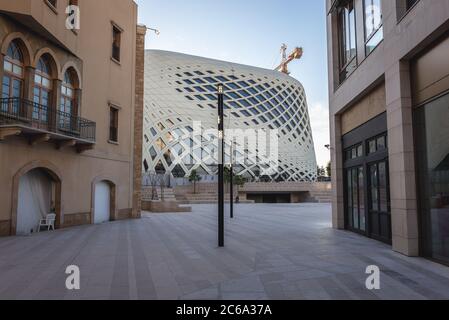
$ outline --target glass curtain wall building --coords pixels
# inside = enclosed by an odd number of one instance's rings
[[[305,92],[301,83],[289,76],[280,72],[166,51],[148,50],[146,54],[145,69],[145,92],[143,168],[146,173],[151,172],[170,174],[176,178],[188,177],[194,169],[201,175],[215,175],[217,167],[217,145],[211,137],[217,128],[217,84],[223,84],[225,92],[225,130],[263,130],[267,131],[267,137],[275,133],[277,140],[276,151],[276,157],[269,162],[260,160],[263,147],[259,144],[253,150],[246,142],[242,144],[236,143],[233,149],[233,159],[243,159],[234,165],[237,173],[251,180],[268,181],[315,181],[317,177],[317,166]],[[231,147],[226,147],[226,163],[230,161]],[[198,132],[194,129],[200,124],[202,131]],[[267,170],[268,166],[277,170]]]

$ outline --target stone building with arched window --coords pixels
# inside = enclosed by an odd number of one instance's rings
[[[29,234],[37,231],[39,220],[49,214],[56,214],[56,228],[128,218],[140,217],[139,203],[141,164],[140,146],[141,118],[142,102],[143,88],[139,85],[143,70],[143,52],[145,28],[137,25],[137,5],[131,0],[70,1],[24,0],[18,1],[0,0],[0,208],[0,236]],[[75,22],[72,5],[77,5],[82,18],[78,29]]]

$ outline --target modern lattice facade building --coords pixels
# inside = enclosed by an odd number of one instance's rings
[[[203,175],[212,175],[216,174],[217,152],[217,144],[203,135],[197,135],[195,129],[199,121],[203,130],[217,128],[217,84],[223,84],[225,92],[225,129],[265,129],[269,134],[277,131],[277,159],[262,164],[257,155],[246,155],[251,148],[240,148],[244,156],[234,149],[234,158],[245,159],[236,164],[237,172],[250,179],[272,181],[316,181],[317,166],[305,92],[300,82],[285,74],[275,71],[165,51],[149,50],[146,52],[145,69],[145,94],[143,167],[146,172],[161,172],[170,173],[175,177],[186,177],[194,170]],[[230,148],[226,148],[226,161],[229,161]],[[277,169],[267,171],[268,167]]]

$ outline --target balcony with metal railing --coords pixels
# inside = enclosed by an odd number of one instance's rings
[[[57,147],[60,148],[65,146],[76,147],[79,153],[92,148],[96,140],[96,123],[71,114],[56,110],[28,100],[20,98],[4,98],[0,100],[0,141],[4,140],[7,136],[19,135],[27,138],[32,145],[41,142],[54,142]]]

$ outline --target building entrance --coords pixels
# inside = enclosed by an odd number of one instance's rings
[[[386,120],[386,115],[382,114],[358,128],[343,136],[345,177],[345,224],[347,229],[390,244],[392,240],[389,179],[388,150]]]

